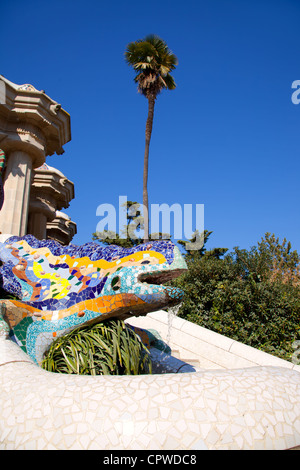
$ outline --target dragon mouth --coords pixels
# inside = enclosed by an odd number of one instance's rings
[[[150,303],[155,301],[157,290],[160,289],[159,303],[160,303],[159,307],[162,308],[175,305],[181,302],[184,296],[183,290],[169,285],[163,285],[176,278],[188,270],[187,265],[178,248],[174,246],[174,257],[173,262],[169,265],[165,264],[161,266],[157,266],[152,270],[147,270],[140,272],[136,280],[146,287],[146,289],[148,288],[149,295],[148,300]]]
[[[133,316],[145,316],[150,312],[177,305],[182,301],[185,292],[179,288],[167,285],[162,285],[176,278],[186,271],[185,265],[181,265],[170,269],[162,268],[161,270],[157,269],[156,271],[146,271],[139,273],[136,279],[137,283],[146,288],[144,294],[138,294],[132,293],[126,294],[124,293],[120,295],[127,295],[127,306],[118,308],[112,311],[102,315],[97,319],[92,321],[92,323],[109,319],[117,318],[123,320],[127,319]]]
[[[186,269],[178,268],[176,269],[168,270],[142,273],[138,276],[138,280],[139,282],[148,284],[153,285],[162,285],[178,277],[183,273],[186,272]]]
[[[158,285],[161,293],[158,301],[158,308],[170,307],[174,306],[181,302],[184,296],[184,292],[182,289],[164,284],[176,278],[187,270],[181,268],[175,268],[175,269],[152,272],[141,273],[138,277],[138,281],[145,285],[146,284],[152,291],[151,286],[153,286],[153,292],[156,290]],[[155,302],[155,300],[150,300],[150,303]],[[151,299],[151,293],[150,296]]]

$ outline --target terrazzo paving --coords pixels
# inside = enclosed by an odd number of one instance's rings
[[[1,338],[0,343],[0,388],[1,392],[0,413],[0,449],[72,449],[133,450],[268,449],[288,449],[300,444],[300,373],[278,367],[259,367],[231,370],[210,370],[193,373],[137,376],[108,376],[95,377],[55,374],[43,370],[33,363],[21,349],[10,340]]]

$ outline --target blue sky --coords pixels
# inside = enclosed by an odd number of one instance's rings
[[[177,84],[176,90],[162,92],[156,103],[149,167],[149,203],[205,204],[205,228],[214,232],[207,247],[248,248],[255,244],[267,231],[290,240],[294,249],[300,250],[300,198],[299,193],[300,155],[300,106],[292,103],[292,81],[300,80],[299,39],[300,2],[296,0],[232,0],[140,1],[64,0],[40,1],[0,0],[1,50],[0,73],[17,84],[30,83],[60,103],[71,116],[72,141],[64,146],[65,154],[47,157],[47,163],[60,169],[75,185],[75,198],[65,211],[77,224],[78,233],[72,242],[79,244],[89,241],[100,219],[95,215],[98,205],[108,203],[118,206],[118,195],[126,195],[129,200],[142,201],[142,183],[145,123],[147,115],[147,100],[137,93],[133,72],[123,59],[126,45],[151,33],[159,35],[176,55],[179,63],[173,75]]]

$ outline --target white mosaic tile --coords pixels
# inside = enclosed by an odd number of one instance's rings
[[[214,370],[183,374],[170,374],[146,376],[103,377],[67,376],[46,372],[30,362],[18,349],[7,340],[2,340],[0,346],[7,363],[0,367],[0,386],[2,399],[0,403],[0,449],[153,449],[284,449],[300,445],[300,373],[277,367],[261,367],[233,370]]]

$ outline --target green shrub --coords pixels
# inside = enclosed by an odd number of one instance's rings
[[[266,261],[268,253],[261,253],[253,247],[250,251],[238,249],[221,259],[205,255],[201,257],[187,257],[189,271],[173,282],[178,287],[184,290],[185,296],[179,311],[179,316],[221,334],[290,361],[294,350],[292,346],[293,342],[300,339],[300,288],[294,277],[287,280],[285,273],[280,277],[274,275]]]
[[[78,328],[63,336],[57,338],[52,344],[45,356],[42,365],[43,368],[52,372],[87,375],[128,375],[151,374],[152,368],[151,360],[147,349],[142,343],[137,335],[130,329],[125,326],[124,322],[116,320]]]

